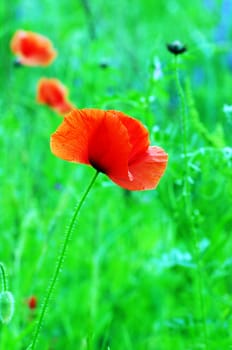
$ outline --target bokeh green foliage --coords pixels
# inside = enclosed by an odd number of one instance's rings
[[[118,109],[141,120],[149,129],[152,143],[163,147],[169,154],[168,168],[156,191],[130,193],[117,187],[104,176],[100,176],[81,213],[76,231],[72,238],[59,281],[48,311],[40,339],[39,349],[112,349],[117,350],[228,349],[232,346],[231,317],[231,272],[232,183],[231,114],[223,112],[223,105],[231,103],[231,55],[229,43],[231,24],[226,13],[226,1],[167,1],[135,0],[130,3],[123,1],[54,1],[50,0],[36,1],[23,0],[1,2],[0,59],[0,209],[0,259],[7,266],[10,289],[15,299],[15,314],[9,326],[0,325],[0,349],[24,349],[29,343],[38,310],[29,310],[26,302],[29,295],[36,295],[40,307],[51,276],[65,229],[73,208],[93,173],[91,168],[64,162],[50,154],[49,138],[62,119],[47,107],[38,105],[35,98],[37,83],[40,77],[56,77],[69,87],[71,101],[80,108],[88,107]],[[8,43],[16,29],[30,30],[49,36],[58,51],[58,59],[50,66],[45,68],[15,67]],[[187,109],[187,144],[188,176],[186,180],[183,157],[183,142],[179,100],[174,77],[174,57],[166,50],[166,44],[178,38],[187,45],[188,51],[180,58],[178,66]],[[190,215],[186,215],[186,200],[183,190],[185,180],[189,183],[190,193],[187,200],[191,209]],[[161,63],[162,78],[154,80],[155,60]]]

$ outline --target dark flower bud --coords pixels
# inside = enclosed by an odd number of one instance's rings
[[[187,51],[187,47],[180,42],[181,41],[176,40],[169,44],[167,44],[167,48],[169,52],[173,53],[174,55],[178,55],[183,53]]]

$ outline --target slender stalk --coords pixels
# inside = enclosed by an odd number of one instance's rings
[[[202,331],[204,339],[205,344],[205,348],[208,349],[208,335],[206,323],[206,315],[203,291],[204,283],[203,285],[202,265],[202,261],[200,255],[199,242],[197,232],[194,226],[194,219],[192,215],[193,207],[191,197],[191,192],[189,184],[189,172],[188,161],[187,132],[188,112],[184,92],[182,88],[179,76],[178,67],[178,56],[175,56],[175,76],[178,95],[180,101],[181,111],[180,115],[181,117],[181,125],[183,145],[184,169],[184,198],[186,214],[187,218],[188,218],[190,230],[193,235],[193,250],[194,256],[196,260],[197,272],[197,282],[196,280],[197,288],[197,294],[198,294],[201,317],[203,322],[202,327]]]
[[[85,191],[80,201],[76,207],[75,210],[65,234],[63,244],[62,242],[61,250],[51,281],[46,294],[45,298],[38,320],[34,333],[32,341],[28,348],[31,350],[35,349],[38,338],[41,328],[48,306],[53,291],[62,267],[70,238],[73,231],[74,230],[77,217],[84,202],[98,175],[98,170],[94,175],[89,185]]]
[[[6,275],[4,266],[0,261],[0,268],[2,276],[2,290],[3,292],[7,291],[7,286]]]
[[[184,94],[180,81],[178,67],[178,56],[174,56],[175,60],[175,77],[178,95],[180,102],[180,109],[181,107],[180,115],[180,119],[182,135],[183,154],[184,162],[184,195],[187,212],[190,216],[190,209],[188,197],[190,197],[189,180],[189,170],[188,166],[187,149],[187,120],[188,116],[187,113],[187,108]]]
[[[90,39],[92,40],[96,39],[96,30],[94,20],[92,14],[92,13],[89,2],[88,0],[82,0],[80,1],[85,13],[87,21],[89,33]]]

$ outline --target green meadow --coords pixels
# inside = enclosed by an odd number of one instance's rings
[[[140,120],[149,130],[151,144],[161,147],[169,154],[168,166],[156,189],[147,191],[127,191],[116,185],[104,174],[99,175],[82,208],[44,318],[36,346],[39,350],[232,350],[232,92],[231,1],[199,0],[192,2],[184,0],[153,1],[149,0],[118,1],[88,0],[16,0],[0,1],[0,259],[7,275],[7,289],[14,296],[14,314],[8,324],[0,322],[0,350],[26,350],[30,344],[60,252],[65,233],[74,209],[88,185],[95,171],[92,167],[68,162],[55,157],[50,151],[50,137],[64,119],[48,106],[39,104],[36,100],[37,83],[41,77],[58,78],[69,90],[69,99],[77,108],[116,109]],[[18,28],[43,34],[51,40],[58,53],[56,60],[47,67],[18,66],[10,49],[10,40]],[[169,52],[166,45],[178,40],[188,49],[179,56]],[[28,301],[32,295],[38,300],[35,308],[29,308]],[[3,277],[0,273],[0,293],[4,288]]]

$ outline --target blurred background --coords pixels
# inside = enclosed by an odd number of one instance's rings
[[[32,336],[33,328],[51,277],[65,230],[74,207],[95,171],[89,167],[69,163],[55,157],[50,150],[50,136],[63,119],[47,106],[38,104],[36,100],[36,87],[40,77],[57,78],[69,89],[70,101],[79,108],[117,109],[142,121],[149,128],[151,143],[164,148],[169,155],[168,169],[155,191],[129,192],[118,187],[103,175],[99,177],[82,210],[77,227],[70,243],[64,265],[44,322],[37,349],[140,350],[198,350],[232,349],[232,269],[231,246],[232,211],[231,207],[232,185],[232,147],[231,143],[232,115],[231,83],[232,79],[231,22],[232,1],[197,0],[193,3],[182,0],[156,1],[148,0],[118,1],[86,0],[55,1],[49,0],[12,0],[0,2],[0,238],[0,260],[6,267],[8,274],[8,288],[15,297],[15,313],[9,325],[0,324],[0,349],[26,349]],[[10,49],[10,40],[18,28],[43,34],[50,39],[58,52],[57,59],[48,67],[15,66],[15,58]],[[167,45],[176,40],[186,45],[187,51],[177,57],[167,50]],[[28,299],[34,295],[38,303],[31,309]]]

